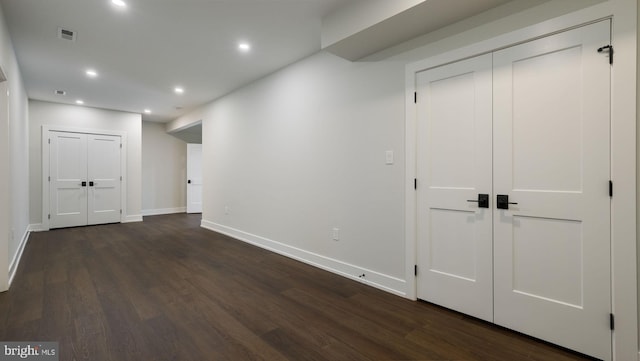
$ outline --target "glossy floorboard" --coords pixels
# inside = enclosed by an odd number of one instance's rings
[[[146,217],[144,222],[57,230],[32,234],[11,291],[0,294],[0,341],[59,341],[61,360],[269,360],[547,360],[558,361],[587,359],[576,354],[427,303],[410,301],[200,228],[198,215],[177,215]]]

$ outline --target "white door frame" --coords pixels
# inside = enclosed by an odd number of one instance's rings
[[[43,125],[41,136],[42,162],[42,229],[46,231],[50,229],[50,222],[48,217],[50,210],[50,194],[48,177],[50,168],[50,154],[48,140],[48,135],[50,131],[90,134],[120,136],[122,144],[121,159],[120,158],[122,180],[121,187],[121,202],[122,212],[120,216],[120,222],[124,222],[127,212],[126,206],[127,182],[126,170],[127,140],[127,133],[121,131],[101,130],[52,125]]]
[[[611,79],[611,172],[614,185],[614,196],[612,200],[611,232],[612,262],[612,311],[616,319],[613,335],[613,348],[614,360],[640,360],[638,349],[638,319],[636,221],[636,121],[637,0],[611,0],[606,2],[531,26],[410,64],[406,67],[405,120],[405,152],[406,162],[405,185],[405,261],[406,297],[416,300],[416,277],[413,270],[417,260],[416,246],[417,242],[417,205],[414,185],[417,163],[417,138],[416,107],[414,100],[417,73],[441,65],[491,52],[541,37],[608,18],[612,19],[612,40],[616,53]]]

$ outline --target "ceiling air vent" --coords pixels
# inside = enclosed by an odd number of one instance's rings
[[[66,91],[62,90],[55,90],[55,94],[58,95],[66,95]]]
[[[61,39],[73,41],[77,40],[76,39],[76,32],[72,30],[61,28],[63,27],[59,27],[58,30],[58,37]]]

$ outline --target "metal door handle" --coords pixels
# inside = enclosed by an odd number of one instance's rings
[[[509,196],[507,195],[497,195],[497,200],[496,207],[499,209],[509,209],[509,204],[517,205],[519,203],[515,202],[509,202]]]
[[[187,180],[189,181],[186,183],[191,184],[191,180]]]
[[[481,208],[489,208],[489,195],[487,194],[478,194],[478,199],[476,200],[467,200],[467,202],[474,202],[478,203],[478,207]]]
[[[87,182],[86,181],[82,181],[80,185],[83,187],[86,187],[87,186]]]
[[[90,187],[93,187],[94,186],[94,182],[92,181],[90,181],[89,184]]]

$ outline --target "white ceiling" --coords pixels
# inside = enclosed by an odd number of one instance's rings
[[[110,0],[0,0],[24,79],[28,95],[32,99],[71,104],[81,98],[86,106],[141,113],[143,120],[165,122],[175,119],[196,107],[209,102],[320,50],[322,34],[340,33],[340,40],[334,44],[325,44],[330,51],[351,60],[479,13],[514,0],[124,0],[128,5],[123,9],[115,7]],[[57,36],[59,26],[77,32],[77,41],[61,40]],[[240,52],[237,47],[240,41],[250,42],[252,49],[247,53]],[[84,72],[90,68],[100,73],[96,79],[88,78]],[[179,95],[172,90],[177,86],[183,86],[186,93]],[[67,91],[64,96],[54,94],[57,89]],[[536,4],[544,0],[521,0]],[[142,113],[145,108],[152,109],[152,114]]]
[[[109,0],[0,0],[17,55],[29,97],[33,99],[72,104],[79,98],[88,106],[140,113],[146,108],[153,110],[151,115],[143,114],[143,120],[166,122],[186,113],[190,109],[208,102],[274,71],[320,50],[321,19],[342,5],[359,0],[125,0],[128,5],[124,10],[114,7]],[[57,38],[58,26],[77,32],[77,40],[73,42]],[[248,53],[239,52],[236,45],[241,41],[251,42],[252,50]],[[95,80],[84,75],[87,68],[94,68],[100,74]],[[179,85],[186,89],[183,95],[174,94],[173,89]],[[65,96],[54,95],[56,89],[67,91]]]

